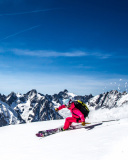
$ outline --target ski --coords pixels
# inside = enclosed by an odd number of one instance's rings
[[[36,135],[38,137],[46,137],[60,132],[64,132],[62,129],[62,127],[59,127],[57,128],[46,130],[39,131]],[[67,130],[64,131],[76,130],[74,129],[80,129],[84,128],[89,130],[92,129],[97,126],[102,125],[102,123],[96,123],[94,124],[88,123],[87,122],[85,126],[79,125],[72,126]]]

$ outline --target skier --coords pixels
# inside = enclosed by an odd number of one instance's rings
[[[68,108],[71,112],[72,113],[72,117],[67,117],[65,121],[64,128],[63,126],[62,131],[66,130],[70,127],[73,122],[76,123],[81,123],[84,127],[85,125],[85,119],[84,115],[80,110],[76,108],[74,102],[70,99],[67,105],[66,104],[64,105],[59,106],[61,107],[55,108],[55,111],[58,111],[64,108]]]

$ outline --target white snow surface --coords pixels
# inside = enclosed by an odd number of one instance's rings
[[[80,160],[115,160],[113,159],[120,160],[127,160],[128,156],[128,118],[124,118],[117,121],[105,122],[101,125],[96,127],[91,130],[84,129],[84,128],[76,130],[68,131],[61,132],[44,138],[39,138],[34,135],[40,130],[51,129],[63,125],[65,120],[53,120],[49,121],[37,122],[22,124],[13,125],[2,127],[0,129],[0,159],[3,160],[29,160],[27,159],[36,160],[34,159],[41,160]]]
[[[78,95],[75,94],[73,93],[68,93],[68,96],[72,98],[73,98]]]

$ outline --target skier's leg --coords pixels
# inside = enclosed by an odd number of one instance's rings
[[[73,117],[67,117],[65,121],[64,127],[63,128],[64,130],[68,129],[73,122],[77,123],[75,122],[77,122],[77,119]]]

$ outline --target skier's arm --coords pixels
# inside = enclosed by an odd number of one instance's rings
[[[55,111],[58,111],[64,108],[67,108],[65,107],[67,106],[63,105],[57,108],[55,108]]]
[[[64,108],[66,108],[66,106],[64,105],[60,105],[62,106],[58,107],[58,110],[60,110]]]

